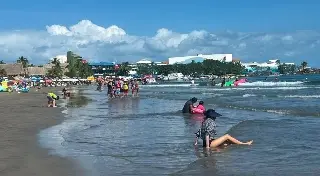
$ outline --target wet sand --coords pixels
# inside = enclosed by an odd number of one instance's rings
[[[38,91],[32,90],[28,93],[0,93],[0,132],[1,136],[0,141],[0,176],[48,176],[83,175],[83,170],[75,165],[74,162],[68,159],[50,155],[48,150],[44,149],[39,146],[37,135],[41,130],[57,124],[63,120],[63,116],[61,113],[59,108],[47,108],[46,105],[47,102],[46,95],[48,87]],[[59,91],[62,88],[58,88]]]

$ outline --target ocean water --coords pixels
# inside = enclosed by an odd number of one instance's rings
[[[66,117],[65,121],[61,124],[42,131],[39,135],[41,145],[50,149],[53,154],[73,158],[87,170],[89,175],[97,176],[104,175],[209,175],[310,175],[319,175],[320,169],[320,143],[319,139],[320,113],[320,75],[315,75],[302,76],[279,77],[279,81],[275,83],[274,78],[249,78],[249,82],[236,87],[224,87],[192,86],[188,83],[180,84],[141,85],[141,97],[109,100],[106,95],[106,90],[99,92],[93,86],[80,88],[75,98],[64,102],[60,105],[66,107],[63,111]],[[206,108],[213,108],[224,116],[216,119],[218,127],[218,135],[229,134],[243,141],[254,140],[253,146],[241,146],[233,145],[223,149],[206,151],[200,146],[193,146],[194,134],[200,126],[202,117],[198,115],[188,116],[179,113],[186,100],[194,96],[205,102]]]

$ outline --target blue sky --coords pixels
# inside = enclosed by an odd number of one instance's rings
[[[92,41],[80,46],[66,46],[65,40],[75,40],[74,35],[64,38],[60,35],[56,36],[48,35],[47,40],[51,39],[56,42],[49,46],[32,46],[34,52],[47,52],[41,56],[30,53],[24,53],[29,57],[38,62],[45,60],[47,56],[62,54],[63,49],[74,49],[94,60],[102,59],[103,55],[110,54],[106,60],[121,60],[125,58],[136,60],[141,57],[156,57],[160,61],[169,56],[182,55],[188,55],[194,50],[206,52],[202,54],[209,54],[219,52],[233,52],[233,45],[246,46],[245,50],[235,51],[236,57],[246,60],[257,59],[262,61],[272,57],[272,48],[277,50],[273,56],[282,58],[286,61],[292,61],[299,62],[307,59],[300,56],[308,55],[308,62],[313,65],[320,65],[315,59],[311,58],[318,48],[318,43],[314,38],[319,36],[313,32],[320,31],[320,24],[317,19],[320,15],[320,1],[282,0],[255,1],[251,0],[241,1],[232,0],[226,1],[207,0],[197,1],[175,1],[164,0],[160,1],[140,0],[131,1],[117,0],[87,0],[72,0],[66,1],[58,0],[45,2],[38,0],[23,1],[11,0],[3,0],[0,6],[0,29],[7,40],[9,35],[16,34],[14,39],[23,42],[28,42],[26,37],[37,33],[44,38],[47,26],[56,25],[64,26],[68,28],[78,23],[82,20],[90,20],[92,24],[107,28],[112,25],[116,25],[129,36],[134,36],[137,43],[123,39],[110,48],[110,39],[102,46],[100,41]],[[253,37],[271,36],[272,40],[288,36],[297,36],[292,39],[306,40],[305,45],[312,45],[313,50],[307,48],[292,55],[300,44],[284,43],[275,42],[260,44],[259,56],[251,56],[258,54],[249,51],[255,51]],[[177,38],[181,34],[183,39],[179,40],[180,45],[165,45],[169,48],[153,48],[148,52],[150,42],[148,38],[155,37],[162,28],[169,29],[171,37]],[[192,44],[193,39],[183,37],[183,34],[190,34],[193,30],[206,32],[218,36],[214,40],[225,39],[229,41],[222,47],[202,41],[200,45],[198,40],[207,40],[208,36],[196,37],[197,41]],[[0,51],[0,55],[7,60],[16,56],[12,46],[7,46],[6,53]],[[128,51],[128,45],[134,47],[139,46],[139,52]],[[162,43],[172,41],[168,35],[165,40],[158,38]],[[243,41],[244,34],[251,37],[250,41]],[[126,45],[124,50],[119,49],[120,43]],[[94,52],[92,45],[100,45]],[[49,49],[55,44],[55,53]],[[309,30],[303,34],[302,30]],[[58,43],[62,45],[58,50]],[[29,46],[30,43],[23,43]]]

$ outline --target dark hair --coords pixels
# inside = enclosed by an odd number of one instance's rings
[[[214,120],[217,118],[215,117],[219,117],[222,116],[222,115],[218,113],[214,110],[212,109],[208,109],[208,110],[204,112],[204,116],[205,114],[206,118],[210,118]]]
[[[200,101],[199,104],[202,105],[205,103],[202,101]]]
[[[195,97],[194,97],[190,100],[194,103],[197,102],[197,98]]]

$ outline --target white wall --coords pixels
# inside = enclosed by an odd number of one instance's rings
[[[224,58],[225,56],[225,61],[228,62],[232,62],[232,54],[219,54],[205,55],[199,54],[195,56],[173,57],[169,58],[168,57],[168,61],[170,65],[173,64],[180,62],[182,62],[192,58],[201,57],[207,59],[217,60],[222,61]]]
[[[184,56],[182,57],[174,57],[168,58],[169,65],[176,64],[174,63],[182,62],[189,59],[194,58],[199,56]]]
[[[225,56],[225,61],[228,62],[232,62],[232,54],[219,54],[205,55],[199,54],[198,57],[202,57],[206,59],[209,59],[222,61],[224,58]]]

